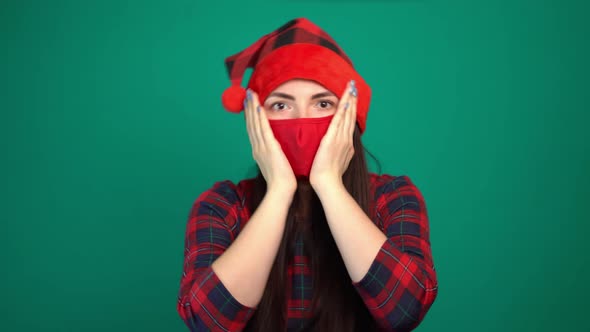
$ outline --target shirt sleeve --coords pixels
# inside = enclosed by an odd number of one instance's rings
[[[212,263],[224,252],[234,239],[235,229],[239,226],[237,219],[236,206],[240,203],[233,183],[229,181],[221,181],[214,184],[212,188],[201,194],[194,203],[191,209],[186,227],[183,271],[180,282],[180,289],[178,295],[177,310],[190,331],[242,331],[256,309],[243,305],[237,301],[226,288],[211,267]]]
[[[433,263],[429,235],[429,224],[425,202],[421,193],[406,175],[397,177],[387,176],[387,181],[382,182],[376,189],[377,219],[387,238],[381,247],[367,273],[361,280],[353,284],[382,330],[387,331],[410,331],[419,325],[436,298],[438,289],[437,277]]]

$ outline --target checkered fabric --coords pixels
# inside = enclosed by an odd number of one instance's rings
[[[382,331],[410,331],[420,323],[435,300],[438,290],[437,277],[433,262],[429,237],[429,224],[426,206],[422,194],[407,176],[378,175],[369,172],[371,188],[375,194],[376,213],[373,221],[388,238],[381,247],[365,276],[357,283],[351,282],[361,297]],[[247,208],[248,192],[252,187],[253,179],[245,179],[236,184],[228,180],[217,182],[195,200],[188,218],[185,237],[184,263],[178,296],[177,309],[182,319],[191,331],[242,331],[256,309],[245,306],[238,302],[226,288],[210,266],[231,244],[246,224],[251,214]],[[304,255],[302,250],[297,250],[288,268],[287,307],[287,331],[295,331],[310,318],[310,309],[312,292],[310,260]]]
[[[349,81],[354,79],[358,91],[357,110],[357,121],[363,134],[371,96],[371,89],[360,75],[356,72],[350,59],[330,35],[306,18],[296,18],[260,38],[246,49],[226,58],[225,65],[232,85],[222,93],[222,103],[227,111],[239,113],[243,108],[243,101],[245,97],[245,90],[241,85],[243,76],[247,68],[254,68],[247,86],[258,93],[261,103],[276,88],[281,84],[291,79],[307,79],[315,81],[336,95],[340,97]]]

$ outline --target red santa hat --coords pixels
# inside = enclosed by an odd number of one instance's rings
[[[286,81],[293,79],[307,79],[315,81],[339,97],[350,80],[354,80],[358,91],[357,110],[357,122],[362,133],[364,132],[371,95],[371,89],[353,67],[352,62],[344,52],[327,33],[306,18],[297,18],[288,22],[272,32],[263,36],[250,46],[240,52],[226,58],[225,63],[232,85],[222,93],[222,104],[227,111],[238,113],[243,110],[243,102],[246,96],[246,89],[241,86],[243,74],[247,68],[254,68],[247,86],[258,93],[261,104],[273,90]]]

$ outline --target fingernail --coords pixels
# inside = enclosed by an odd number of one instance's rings
[[[260,106],[257,106],[257,112],[260,112]]]
[[[246,91],[247,95],[247,99],[248,101],[251,100],[252,96],[251,90],[248,88]]]
[[[349,102],[348,101],[345,103],[344,110],[348,110],[347,109],[349,105]]]
[[[244,109],[246,109],[247,105],[247,101],[248,100],[244,99],[243,104]]]
[[[355,97],[356,97],[358,93],[357,89],[355,85],[355,81],[353,80],[351,80],[350,83],[350,94],[354,96]]]

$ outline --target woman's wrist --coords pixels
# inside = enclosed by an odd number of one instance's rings
[[[295,186],[284,183],[278,183],[276,184],[272,184],[267,187],[266,195],[279,198],[282,201],[287,201],[290,203],[294,195],[297,188],[296,183]]]

